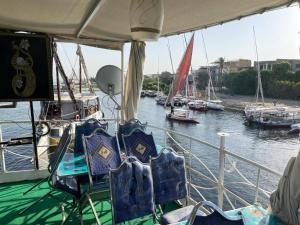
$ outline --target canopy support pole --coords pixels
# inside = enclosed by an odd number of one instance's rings
[[[121,52],[121,124],[125,123],[124,122],[124,45],[122,45]]]
[[[34,102],[30,101],[30,109],[31,119],[32,129],[33,143],[34,151],[34,155],[35,161],[34,159],[35,165],[35,167],[38,171],[39,169],[39,163],[38,158],[37,143],[36,134],[35,123],[33,107],[33,103]]]

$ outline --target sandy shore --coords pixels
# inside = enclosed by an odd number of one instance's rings
[[[227,95],[218,93],[217,95],[223,102],[224,107],[225,105],[225,109],[227,109],[239,111],[243,111],[246,105],[250,104],[255,102],[255,97],[253,96],[232,95]],[[277,105],[283,105],[296,107],[300,107],[300,101],[293,100],[279,99],[269,98],[265,98],[265,104],[268,105],[273,105],[275,100]]]

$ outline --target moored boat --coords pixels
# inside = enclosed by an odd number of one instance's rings
[[[195,101],[191,101],[188,103],[187,104],[189,108],[189,109],[197,111],[206,112],[208,110],[207,103],[206,101],[200,100],[193,100]]]
[[[291,126],[291,130],[287,132],[290,134],[293,134],[300,133],[300,123],[295,123],[297,124],[292,124]]]
[[[199,122],[193,117],[193,113],[191,111],[184,109],[174,109],[174,112],[168,112],[166,113],[166,117],[168,120],[180,122],[187,123],[191,123],[198,124]]]
[[[222,105],[222,101],[217,99],[215,100],[207,100],[207,107],[210,111],[211,110],[223,111],[225,107]]]

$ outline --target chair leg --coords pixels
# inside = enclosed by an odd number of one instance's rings
[[[38,186],[46,180],[49,178],[47,177],[43,179],[38,182],[23,193],[23,195],[25,195],[29,192],[33,190],[34,188]]]
[[[76,204],[74,205],[73,206],[71,210],[67,217],[64,219],[64,216],[61,224],[62,225],[63,225],[68,221],[70,217],[73,213],[77,207]]]
[[[24,209],[18,213],[20,215],[27,211],[28,210],[41,201],[50,195],[51,195],[51,192],[53,191],[49,191],[48,193],[41,197],[37,200]]]
[[[90,205],[92,209],[94,216],[98,225],[101,225],[101,223],[99,219],[95,208],[94,207],[92,200],[89,194],[86,194],[87,197]]]
[[[80,203],[79,201],[78,208],[80,221],[80,225],[83,225],[83,217],[82,208]]]
[[[61,205],[62,219],[62,221],[65,221],[66,218],[65,215],[64,205],[62,203]]]

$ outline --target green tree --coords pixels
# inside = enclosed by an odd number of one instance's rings
[[[197,85],[196,86],[198,90],[205,90],[206,86],[207,86],[209,77],[207,72],[197,70],[199,71],[196,72],[195,81]]]
[[[280,62],[282,63],[277,63],[272,66],[272,71],[273,71],[275,75],[280,76],[286,75],[290,70],[291,72],[291,65],[287,62]]]
[[[167,71],[165,71],[161,73],[160,76],[160,80],[161,82],[167,84],[165,85],[170,85],[172,82],[174,75]]]

